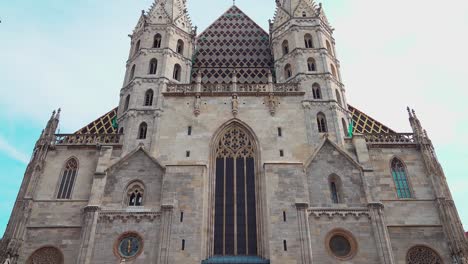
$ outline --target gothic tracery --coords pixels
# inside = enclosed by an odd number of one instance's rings
[[[433,250],[427,247],[423,246],[417,246],[412,248],[408,251],[407,258],[407,264],[443,264],[443,263],[439,255]]]

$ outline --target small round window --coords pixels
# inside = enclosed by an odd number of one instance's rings
[[[143,241],[141,237],[137,234],[135,233],[125,233],[118,239],[114,249],[116,253],[120,258],[129,259],[137,257],[141,252],[143,248]]]
[[[351,233],[347,231],[343,230],[334,230],[327,236],[326,245],[331,255],[341,260],[347,260],[353,258],[357,251],[357,243]]]

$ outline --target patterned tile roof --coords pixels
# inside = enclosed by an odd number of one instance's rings
[[[395,131],[384,125],[367,115],[361,111],[349,105],[349,110],[352,114],[353,119],[355,124],[354,129],[354,133],[366,134],[375,133],[396,133]],[[117,107],[107,113],[81,129],[74,134],[113,134],[117,133],[117,129],[112,126],[112,120],[116,117],[117,113]]]
[[[236,69],[239,83],[268,83],[268,75],[273,64],[273,58],[270,50],[269,41],[269,34],[266,32],[236,6],[233,6],[220,17],[203,32],[197,38],[197,45],[194,57],[193,75],[191,80],[195,80],[198,71],[200,71],[202,78],[202,83],[231,83],[233,70]]]

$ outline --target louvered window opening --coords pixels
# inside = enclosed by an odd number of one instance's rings
[[[222,256],[251,255],[257,255],[256,199],[255,194],[255,168],[254,147],[253,142],[246,132],[237,127],[232,127],[225,132],[218,143],[216,152],[217,156],[216,160],[215,209],[214,250],[215,255]]]

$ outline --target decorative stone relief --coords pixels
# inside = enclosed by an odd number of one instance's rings
[[[60,250],[54,247],[44,247],[40,249],[39,249],[32,254],[28,259],[26,263],[27,264],[62,264],[64,263],[64,259],[63,255],[60,251]]]
[[[238,113],[238,109],[239,105],[238,98],[236,94],[235,93],[232,97],[232,113],[234,117],[236,117]]]
[[[353,215],[356,219],[360,219],[362,217],[366,217],[371,220],[371,217],[367,208],[343,209],[339,209],[319,208],[317,209],[311,209],[309,210],[310,214],[317,218],[317,219],[323,217],[321,216],[326,216],[330,219],[332,219],[336,217],[342,217],[340,218],[345,219],[348,217],[353,217]]]
[[[194,110],[193,112],[195,116],[199,116],[201,112],[201,97],[200,95],[196,95],[194,105]]]
[[[274,116],[276,113],[277,108],[279,104],[279,100],[278,97],[274,96],[273,92],[272,94],[271,92],[268,97],[265,97],[264,103],[268,108],[271,115]]]
[[[408,251],[407,258],[407,264],[443,264],[443,263],[439,255],[433,250],[427,247],[423,246],[415,246]]]
[[[130,220],[131,221],[140,222],[144,220],[152,222],[160,219],[161,213],[159,212],[140,212],[142,211],[134,212],[130,212],[124,211],[118,212],[114,211],[116,212],[100,212],[98,221],[101,222],[113,223],[115,221],[120,221],[125,223],[126,222]]]

